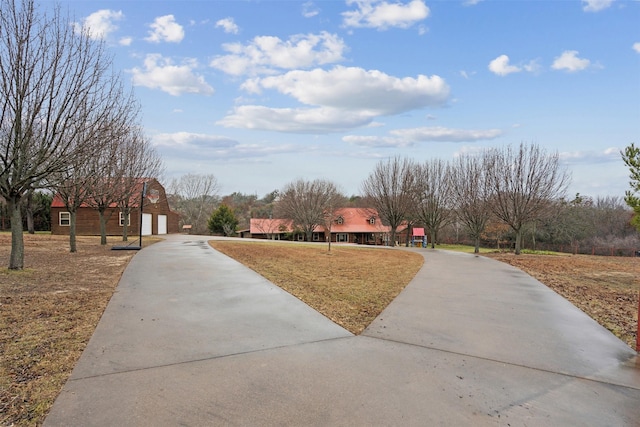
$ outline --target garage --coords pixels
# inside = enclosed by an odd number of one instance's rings
[[[158,234],[161,235],[167,234],[167,215],[159,215],[157,216],[158,230]]]
[[[152,214],[149,214],[143,213],[142,218],[142,227],[141,234],[145,236],[152,235]]]

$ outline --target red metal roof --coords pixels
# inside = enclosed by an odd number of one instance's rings
[[[386,233],[390,231],[390,227],[383,225],[375,209],[365,208],[343,208],[335,211],[334,220],[331,229],[331,233]],[[250,232],[253,234],[273,234],[293,231],[293,221],[284,219],[268,219],[252,218],[250,221]],[[320,225],[313,231],[318,232],[326,232],[325,226]]]
[[[365,208],[343,208],[335,211],[334,220],[331,227],[331,233],[385,233],[391,230],[389,226],[384,226],[375,209]],[[324,226],[320,226],[314,231],[321,232],[326,231]]]
[[[276,234],[284,232],[293,232],[293,222],[290,220],[282,219],[278,219],[250,218],[250,234]]]
[[[137,182],[135,184],[135,188],[130,199],[129,206],[133,208],[138,208],[140,201],[140,197],[142,190],[144,182],[149,181],[149,179],[145,178],[136,178]],[[52,208],[65,208],[65,204],[62,198],[59,193],[56,193],[53,198],[51,205]],[[111,203],[108,208],[115,208],[119,205],[116,203]],[[82,203],[81,207],[89,207],[89,203]]]

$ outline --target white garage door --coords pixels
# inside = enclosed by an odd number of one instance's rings
[[[142,224],[142,233],[140,234],[147,236],[152,234],[152,214],[149,214],[143,213]]]
[[[158,234],[162,235],[163,234],[167,234],[167,215],[158,215]]]

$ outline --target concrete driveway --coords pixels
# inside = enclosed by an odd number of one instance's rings
[[[640,361],[634,351],[572,305],[520,270],[487,258],[421,248],[426,263],[411,283],[360,336],[354,336],[247,268],[209,247],[206,236],[170,235],[167,240],[142,250],[133,258],[84,353],[45,422],[45,426],[236,426],[447,426],[451,425],[498,426],[640,426]]]

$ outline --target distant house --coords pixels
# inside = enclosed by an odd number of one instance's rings
[[[242,233],[242,237],[247,237],[259,239],[280,240],[298,240],[301,232],[296,233],[294,226],[293,221],[285,219],[257,218],[250,218],[250,224],[249,233]]]
[[[136,189],[131,198],[130,205],[131,209],[127,225],[128,235],[137,235],[140,230],[140,204],[143,186],[146,181],[147,189],[142,208],[142,235],[159,235],[179,232],[179,214],[170,210],[164,187],[155,179],[137,179]],[[76,214],[76,235],[100,235],[100,225],[98,211],[84,203]],[[64,235],[69,235],[70,216],[60,195],[56,194],[53,199],[51,206],[51,234]],[[107,235],[123,235],[124,216],[117,204],[111,204],[105,213]]]
[[[387,244],[391,228],[383,224],[376,210],[367,208],[343,208],[336,211],[331,227],[330,236],[332,242],[354,243],[363,244],[382,245]],[[305,234],[294,228],[293,221],[284,219],[265,219],[251,218],[249,232],[242,235],[253,238],[277,240],[305,240]],[[316,228],[312,234],[312,241],[325,242],[329,233],[326,227],[321,225]]]

